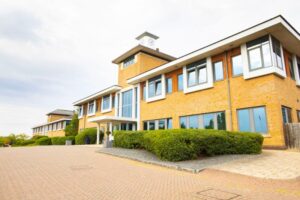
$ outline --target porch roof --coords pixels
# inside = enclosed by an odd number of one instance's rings
[[[97,116],[99,117],[95,117],[88,119],[88,122],[102,123],[113,122],[137,122],[137,119],[129,118],[125,117],[109,116]]]

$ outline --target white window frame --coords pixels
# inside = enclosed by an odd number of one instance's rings
[[[83,105],[81,105],[80,107],[79,105],[78,112],[78,117],[80,120],[83,116]]]
[[[110,104],[108,109],[103,109],[103,97],[108,96],[106,95],[102,96],[101,99],[101,113],[105,113],[113,111],[112,110],[112,94],[109,94],[109,100]]]
[[[122,61],[121,65],[121,69],[125,69],[134,64],[137,62],[137,55],[134,55],[130,56],[123,61]],[[133,56],[134,57],[133,61],[134,62],[130,64],[126,66],[124,66],[124,64],[125,60]]]
[[[146,82],[146,101],[147,103],[163,99],[166,97],[166,85],[165,74],[162,74],[161,77],[161,86],[162,86],[161,90],[161,94],[156,96],[150,97],[149,96],[149,78]]]
[[[292,56],[292,57],[294,69],[295,77],[296,85],[299,86],[300,86],[300,75],[298,67],[298,64],[300,64],[300,58],[296,58],[298,57],[295,55]]]
[[[93,103],[93,110],[90,114],[89,111],[90,102],[88,102],[87,111],[87,116],[94,116],[96,112],[96,100],[92,101]]]
[[[188,83],[187,66],[184,66],[183,69],[183,92],[186,93],[184,94],[207,89],[213,87],[213,75],[212,62],[211,57],[207,57],[206,60],[206,64],[207,78],[207,82],[205,83],[199,84],[192,86],[188,86]]]
[[[269,74],[276,74],[281,77],[283,78],[287,78],[286,69],[285,65],[286,66],[284,57],[282,44],[280,43],[281,54],[283,59],[282,58],[283,69],[280,68],[274,65],[276,64],[273,63],[276,63],[273,51],[272,35],[269,35],[270,48],[271,52],[272,66],[268,67],[260,68],[254,70],[250,70],[248,54],[246,43],[242,44],[241,47],[241,51],[243,66],[243,75],[244,79],[249,79],[257,77],[262,76]]]

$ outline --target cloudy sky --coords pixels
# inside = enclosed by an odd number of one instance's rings
[[[125,51],[137,44],[134,38],[146,30],[159,36],[158,46],[162,51],[177,57],[277,15],[282,14],[296,29],[300,30],[300,0],[287,0],[283,1],[273,0],[267,1],[256,0],[246,1],[234,0],[210,1],[198,0],[153,0],[149,1],[135,0],[111,0],[107,1],[93,0],[0,0],[0,135],[6,135],[10,133],[24,133],[31,134],[31,127],[46,120],[45,114],[57,108],[72,109],[72,103],[81,98],[116,83],[117,79],[117,68],[111,61]]]

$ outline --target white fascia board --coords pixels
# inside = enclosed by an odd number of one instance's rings
[[[234,35],[225,39],[208,46],[198,50],[194,52],[175,60],[149,71],[127,80],[128,85],[129,84],[135,84],[139,82],[141,80],[150,78],[161,73],[165,70],[171,67],[178,65],[183,62],[193,58],[201,55],[210,51],[227,45],[235,41],[251,35],[268,28],[273,26],[277,24],[281,24],[286,28],[300,41],[300,37],[296,31],[292,28],[291,28],[289,24],[279,16],[278,17],[271,20],[255,26],[251,28]]]
[[[118,121],[122,122],[120,121],[127,122],[137,122],[137,119],[131,118],[122,117],[110,116],[98,116],[100,117],[96,117],[88,119],[88,122],[98,122],[105,121],[103,122],[110,121]]]

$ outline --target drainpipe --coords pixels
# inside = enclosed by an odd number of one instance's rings
[[[227,79],[227,91],[228,99],[229,115],[230,125],[229,130],[231,131],[233,130],[233,126],[232,111],[231,93],[230,81],[228,67],[228,51],[225,51],[225,58],[226,62],[225,63],[225,67]]]

